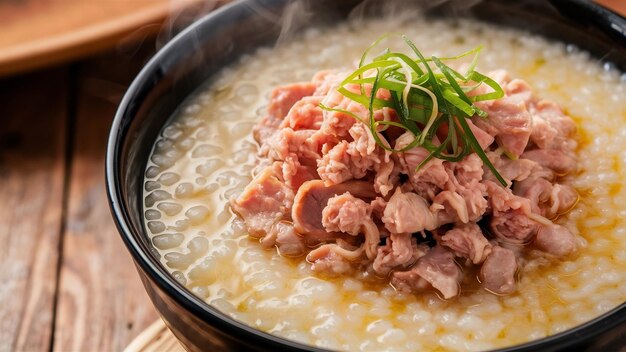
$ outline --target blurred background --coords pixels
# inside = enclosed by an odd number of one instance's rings
[[[0,351],[121,351],[131,344],[130,350],[140,350],[146,345],[134,339],[147,329],[153,338],[161,330],[156,313],[143,290],[139,278],[110,217],[104,186],[104,155],[107,135],[116,107],[129,84],[147,60],[179,31],[194,20],[229,0],[0,0]],[[626,16],[626,0],[596,0],[604,5]],[[180,349],[173,341],[160,343],[158,350]]]

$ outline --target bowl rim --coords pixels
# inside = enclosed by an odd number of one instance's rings
[[[236,0],[222,6],[208,14],[201,17],[179,33],[157,52],[144,66],[134,79],[120,102],[111,126],[106,147],[105,168],[105,185],[111,213],[118,231],[134,261],[154,282],[164,292],[184,308],[201,320],[215,326],[223,332],[236,331],[243,338],[250,338],[262,342],[298,350],[325,351],[329,350],[297,342],[259,330],[233,318],[210,305],[177,282],[159,261],[152,255],[144,251],[136,238],[145,234],[135,233],[130,225],[130,211],[123,200],[123,185],[121,171],[122,146],[127,137],[127,128],[135,117],[129,110],[138,93],[146,86],[150,87],[154,84],[153,80],[162,67],[161,63],[167,58],[179,59],[185,56],[180,50],[193,34],[205,24],[223,16],[227,16],[242,10],[251,0]],[[534,351],[538,349],[567,347],[581,342],[626,322],[626,301],[611,310],[584,323],[575,326],[562,332],[520,344],[494,350],[502,352],[515,351]],[[606,11],[601,5],[591,2],[587,5]],[[279,0],[278,3],[286,3],[286,0]],[[254,341],[244,341],[249,344]]]

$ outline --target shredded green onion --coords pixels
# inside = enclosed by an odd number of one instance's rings
[[[368,60],[369,53],[384,40],[397,35],[388,34],[379,38],[366,49],[360,60],[358,68],[341,82],[337,91],[349,99],[368,108],[369,118],[362,118],[347,110],[331,108],[320,103],[321,109],[344,113],[367,125],[378,145],[386,150],[393,152],[403,152],[418,146],[425,148],[431,154],[416,168],[418,169],[433,158],[437,158],[449,161],[459,161],[471,152],[475,152],[503,186],[508,185],[486,156],[466,120],[474,116],[486,118],[487,113],[474,105],[475,102],[502,98],[505,94],[497,82],[475,70],[482,46],[453,57],[438,58],[433,56],[427,59],[405,35],[400,36],[416,57],[412,58],[406,54],[385,49],[383,53]],[[392,148],[381,133],[391,126],[400,128],[413,133],[414,140],[406,146],[398,150]],[[465,74],[461,74],[443,62],[462,59],[470,55],[474,56]],[[396,111],[399,121],[375,121],[374,111],[383,108],[390,108]],[[447,125],[447,135],[439,146],[432,142],[442,125]],[[468,97],[466,93],[475,89],[483,84],[491,88],[490,92]],[[391,98],[387,100],[377,97],[377,92],[381,89],[389,90]],[[359,85],[359,92],[355,93],[354,88],[348,89],[345,85]],[[372,87],[369,95],[366,85]]]

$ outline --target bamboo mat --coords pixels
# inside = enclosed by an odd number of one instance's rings
[[[136,337],[124,350],[124,352],[183,352],[185,351],[176,338],[166,326],[162,320],[159,319],[149,326]]]

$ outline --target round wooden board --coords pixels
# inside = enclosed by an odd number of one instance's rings
[[[124,352],[183,352],[185,351],[176,338],[166,326],[160,318],[152,324],[141,333],[125,348]]]
[[[2,31],[0,38],[0,76],[12,74],[65,61],[114,47],[125,40],[139,40],[160,31],[164,20],[171,15],[176,15],[192,4],[202,4],[204,8],[217,4],[217,0],[9,0],[0,2],[0,20]]]

